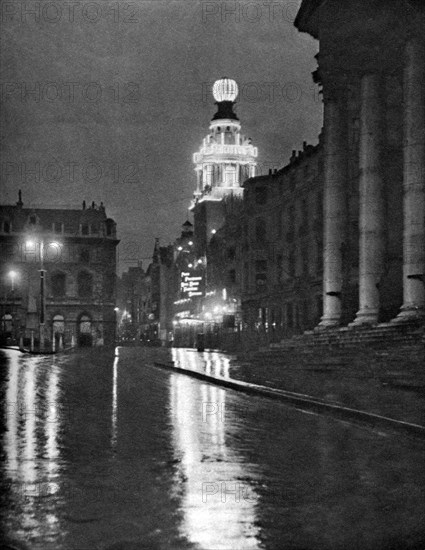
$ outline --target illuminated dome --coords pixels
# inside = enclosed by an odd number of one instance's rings
[[[218,103],[226,101],[234,102],[238,94],[238,88],[237,84],[234,80],[224,77],[221,79],[216,81],[213,86],[213,94],[214,98]]]

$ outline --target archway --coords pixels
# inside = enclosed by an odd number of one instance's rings
[[[63,316],[58,314],[53,317],[53,337],[55,341],[55,345],[56,349],[60,348],[61,344],[63,345],[63,341],[65,329],[65,323],[64,318]]]
[[[80,315],[78,326],[78,341],[79,345],[84,347],[92,345],[92,324],[90,316],[86,314]]]

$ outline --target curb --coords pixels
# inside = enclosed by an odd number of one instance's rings
[[[153,364],[158,367],[167,370],[180,373],[206,382],[224,387],[247,394],[261,396],[287,403],[294,405],[300,408],[342,420],[349,420],[353,422],[364,424],[377,428],[382,428],[416,436],[425,439],[425,426],[406,422],[375,414],[330,403],[308,395],[296,393],[285,390],[272,389],[268,387],[233,379],[228,379],[214,376],[190,369],[187,369],[175,366],[173,362],[165,363],[155,361]]]

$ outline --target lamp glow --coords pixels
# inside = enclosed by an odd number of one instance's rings
[[[219,102],[227,101],[234,102],[238,94],[238,88],[237,84],[234,80],[224,77],[221,79],[216,81],[213,86],[213,96],[216,101]]]

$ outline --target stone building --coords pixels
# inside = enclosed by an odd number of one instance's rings
[[[244,334],[248,340],[276,341],[314,327],[320,319],[322,306],[322,294],[323,170],[321,142],[315,146],[304,144],[302,151],[294,151],[288,165],[267,175],[249,179],[244,183],[245,188],[242,213],[240,246],[237,251],[241,294]]]
[[[423,320],[425,312],[425,178],[425,57],[424,53],[425,5],[421,0],[303,0],[294,25],[301,31],[308,33],[319,41],[318,68],[314,75],[315,81],[322,87],[324,106],[324,269],[322,329],[352,322],[354,326],[388,321],[405,322]]]
[[[19,200],[16,205],[0,205],[1,286],[0,291],[3,341],[17,341],[22,337],[27,345],[33,340],[42,346],[79,344],[88,345],[113,344],[115,339],[116,254],[117,239],[115,221],[107,217],[103,204],[86,208],[85,201],[81,210],[28,208],[24,206],[19,192]]]
[[[120,331],[120,338],[124,341],[129,340],[140,341],[144,342],[150,340],[149,333],[149,317],[151,314],[151,284],[150,277],[144,272],[141,262],[137,266],[129,267],[118,280],[117,305],[118,306],[117,315],[118,324]]]

